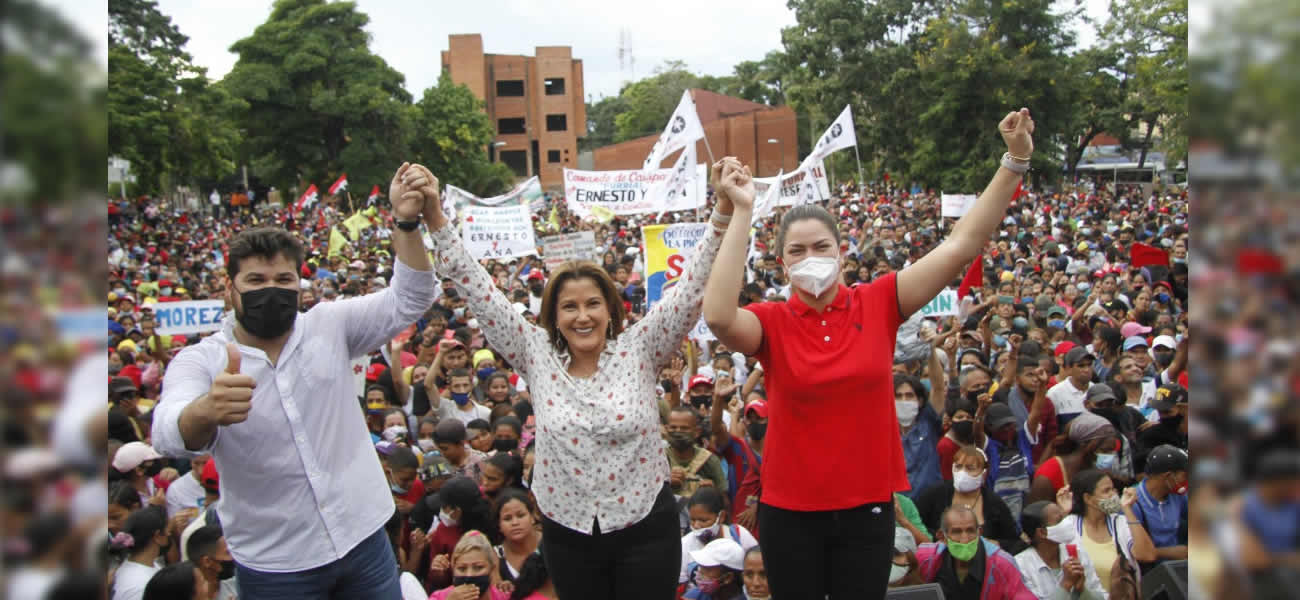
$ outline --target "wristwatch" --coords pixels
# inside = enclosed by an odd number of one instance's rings
[[[394,221],[397,228],[403,231],[410,232],[414,231],[418,228],[419,224],[419,220],[417,218],[416,220],[404,221]]]

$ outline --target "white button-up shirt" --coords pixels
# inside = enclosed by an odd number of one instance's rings
[[[1069,598],[1073,596],[1059,587],[1064,574],[1060,568],[1054,570],[1049,568],[1034,548],[1029,548],[1016,555],[1015,559],[1027,588],[1041,600],[1048,600],[1056,598]],[[1076,541],[1079,560],[1085,572],[1085,591],[1078,597],[1082,600],[1103,600],[1108,597],[1107,590],[1102,585],[1091,560],[1082,544]],[[1058,544],[1059,560],[1062,565],[1070,558],[1064,544]]]
[[[597,518],[602,534],[632,526],[647,516],[670,473],[660,433],[656,389],[660,368],[669,362],[701,315],[703,290],[722,239],[722,231],[711,226],[697,246],[684,275],[642,320],[607,342],[593,377],[574,377],[567,373],[568,355],[555,349],[544,329],[530,324],[516,311],[485,270],[467,253],[454,227],[444,227],[432,235],[439,274],[450,278],[469,302],[489,343],[527,379],[536,418],[536,457],[531,488],[542,513],[558,524],[589,535]]]
[[[264,351],[241,345],[241,372],[257,381],[247,421],[219,428],[212,443],[195,451],[187,450],[179,429],[180,412],[191,402],[208,392],[215,377],[226,369],[226,344],[234,340],[234,314],[228,314],[222,330],[181,351],[168,367],[153,422],[154,449],[170,457],[190,457],[209,452],[219,468],[221,501],[218,511],[233,558],[254,570],[273,572],[303,571],[337,561],[391,519],[395,506],[357,398],[350,365],[351,359],[372,352],[419,318],[433,302],[433,271],[416,271],[396,260],[393,284],[381,292],[347,300],[319,304],[297,318],[277,364],[272,365]]]

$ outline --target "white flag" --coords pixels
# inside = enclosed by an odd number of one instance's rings
[[[779,171],[773,182],[769,183],[759,182],[756,177],[755,182],[757,196],[752,213],[751,224],[755,224],[760,220],[770,215],[776,206],[781,195],[781,186],[780,182],[783,177],[783,171]]]
[[[851,113],[851,106],[847,105],[823,135],[819,138],[810,155],[806,157],[799,168],[803,168],[818,160],[822,159],[840,149],[856,146],[856,135]]]
[[[798,198],[795,205],[804,204],[810,204],[818,202],[821,198],[816,184],[815,177],[810,169],[804,169],[804,177],[802,181]]]
[[[688,207],[680,206],[694,194],[697,184],[697,162],[696,143],[688,143],[674,165],[668,178],[652,185],[646,195],[664,210],[680,210]]]
[[[706,136],[698,117],[697,111],[689,90],[685,90],[679,104],[670,118],[664,130],[647,157],[643,165],[643,170],[652,170],[660,168],[662,160],[677,150]]]

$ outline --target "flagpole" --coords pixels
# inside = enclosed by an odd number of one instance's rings
[[[865,197],[864,191],[864,183],[863,176],[858,148],[858,146],[855,139],[854,149],[855,151],[855,159],[857,163],[857,168],[859,179],[859,197]]]
[[[348,205],[348,211],[349,213],[353,212],[353,204],[350,195],[350,190],[345,189],[345,193]]]
[[[710,166],[716,162],[716,161],[711,151],[707,137],[707,133],[704,134],[703,140],[706,147],[706,151],[709,156],[709,164]],[[689,91],[692,103],[692,108],[695,109],[695,103],[693,93],[693,89]],[[698,110],[696,109],[697,120],[698,118]],[[703,129],[703,125],[701,122],[701,129]]]

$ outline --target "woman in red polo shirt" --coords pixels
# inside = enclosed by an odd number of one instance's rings
[[[759,358],[765,373],[769,418],[758,521],[763,534],[764,560],[773,596],[784,600],[881,598],[886,593],[894,535],[893,492],[909,489],[893,398],[892,361],[897,329],[907,317],[932,299],[980,253],[1006,213],[1008,202],[1029,165],[1034,125],[1027,108],[1007,115],[998,126],[1009,151],[979,200],[938,247],[907,268],[851,289],[839,282],[843,260],[835,218],[819,205],[800,205],[787,212],[780,223],[776,248],[796,291],[790,300],[737,306],[748,242],[745,228],[728,228],[705,291],[704,316],[712,332],[729,348]],[[745,186],[720,186],[717,193],[728,195],[734,206],[733,220],[751,219],[755,191],[751,181]]]

